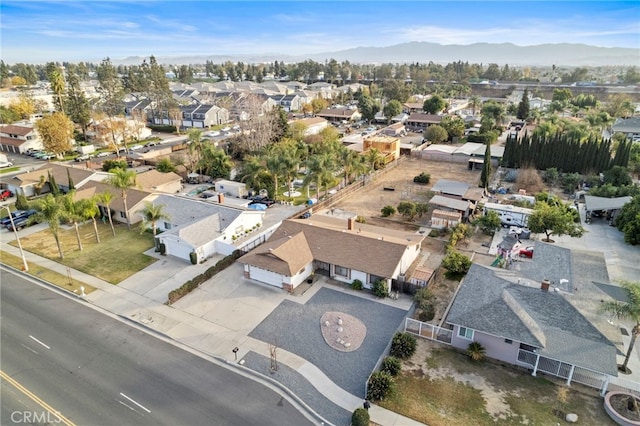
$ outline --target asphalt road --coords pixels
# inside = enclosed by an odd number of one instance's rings
[[[139,425],[298,425],[313,424],[288,401],[272,390],[252,380],[170,344],[50,290],[32,283],[10,272],[1,269],[1,341],[2,398],[0,425],[16,424]],[[44,406],[63,415],[62,423],[56,417],[34,422],[24,422],[24,412],[46,413]],[[30,391],[38,402],[26,396]]]

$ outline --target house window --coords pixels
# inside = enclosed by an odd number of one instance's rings
[[[503,341],[507,344],[511,344],[514,342],[510,339],[506,339]]]
[[[369,277],[369,284],[375,284],[375,282],[382,280],[385,278],[377,276],[370,274]]]
[[[338,266],[337,265],[334,267],[334,271],[335,275],[346,277],[350,276],[349,275],[349,269],[344,267]]]
[[[458,330],[458,336],[465,339],[469,340],[473,340],[474,335],[474,331],[475,330],[464,327],[459,327]]]
[[[168,230],[172,228],[173,225],[171,223],[165,222],[164,223],[164,228]]]
[[[121,211],[119,212],[120,218],[126,219],[126,215],[125,212]]]

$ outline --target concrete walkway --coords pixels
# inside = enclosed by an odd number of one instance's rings
[[[340,290],[321,279],[301,296],[293,296],[275,288],[244,279],[241,265],[236,263],[222,272],[187,296],[170,306],[165,305],[168,293],[215,264],[219,259],[213,258],[202,264],[190,265],[178,259],[158,255],[151,250],[145,254],[156,257],[158,261],[136,274],[115,285],[76,270],[70,270],[72,277],[97,289],[85,297],[87,301],[116,315],[130,319],[203,353],[233,364],[236,358],[232,350],[238,348],[237,359],[241,360],[248,352],[252,351],[266,357],[270,356],[268,343],[251,338],[247,335],[285,299],[303,304],[324,285],[336,290]],[[336,385],[317,367],[295,354],[278,348],[278,361],[301,374],[309,383],[334,404],[350,412],[362,405],[362,398],[351,394]],[[412,426],[420,423],[372,404],[369,413],[373,422],[386,426]],[[66,266],[25,251],[26,261],[66,275],[69,271]],[[1,234],[1,250],[20,257],[19,249],[7,243],[14,240],[12,233],[5,231]],[[407,297],[401,297],[397,300],[387,299],[381,302],[407,310],[413,302]],[[41,224],[20,231],[22,237],[46,228]]]

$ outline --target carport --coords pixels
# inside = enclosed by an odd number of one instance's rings
[[[600,197],[589,195],[584,195],[585,203],[586,220],[590,223],[592,216],[602,216],[611,221],[614,221],[620,209],[627,203],[631,201],[632,197],[630,196],[611,198]]]

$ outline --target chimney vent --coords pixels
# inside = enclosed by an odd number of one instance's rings
[[[548,292],[551,283],[548,279],[544,279],[541,283],[541,290],[547,292]]]

